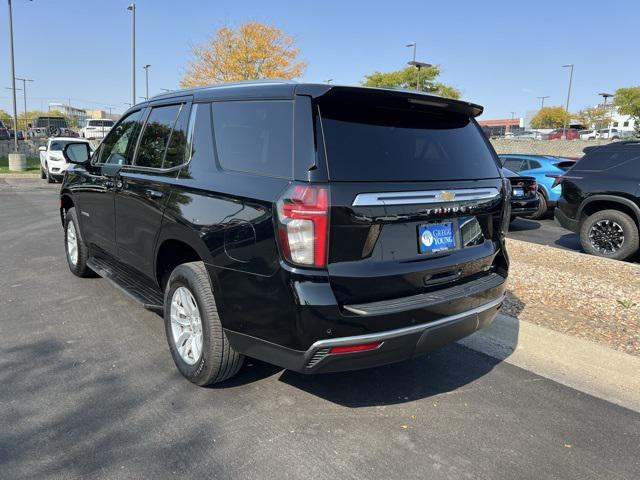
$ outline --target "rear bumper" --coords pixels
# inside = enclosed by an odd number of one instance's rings
[[[354,370],[373,367],[405,360],[431,351],[467,336],[491,323],[505,298],[502,292],[498,297],[477,307],[467,310],[426,323],[390,330],[367,334],[318,340],[305,351],[294,350],[237,332],[225,331],[233,347],[246,355],[260,359],[300,373],[311,374]],[[331,348],[336,347],[376,342],[381,343],[376,349],[361,352],[343,353],[331,353]]]
[[[580,229],[580,222],[567,216],[559,207],[554,210],[554,217],[556,222],[560,224],[564,228],[573,232],[577,233]]]
[[[526,215],[535,213],[539,207],[539,197],[529,199],[511,199],[511,214],[515,216]]]

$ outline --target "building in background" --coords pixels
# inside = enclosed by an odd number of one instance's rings
[[[121,114],[113,113],[108,112],[110,111],[100,110],[86,110],[86,115],[88,119],[105,119],[118,120],[121,116]]]
[[[79,126],[83,126],[87,118],[87,111],[84,109],[72,106],[71,105],[58,102],[49,103],[49,111],[59,111],[70,118],[75,125]]]
[[[514,118],[510,119],[495,119],[479,120],[478,122],[484,131],[492,137],[501,136],[510,136],[522,132],[524,129],[524,119],[520,118]]]

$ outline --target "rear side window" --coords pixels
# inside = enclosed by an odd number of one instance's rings
[[[136,156],[136,166],[155,168],[162,168],[164,156],[171,134],[172,128],[181,109],[182,104],[152,108],[144,128]]]
[[[337,181],[405,181],[460,180],[499,177],[498,167],[481,131],[470,118],[449,112],[438,112],[400,108],[388,108],[360,103],[351,105],[338,102],[319,104],[330,178]]]
[[[179,113],[169,140],[163,165],[163,168],[169,168],[181,165],[187,161],[187,130],[189,122],[189,109],[184,104]]]
[[[640,170],[640,148],[628,149],[617,149],[603,148],[601,149],[596,149],[588,153],[576,163],[575,170],[600,171],[606,170],[626,164],[629,162]]]
[[[523,165],[524,161],[519,159],[515,159],[507,157],[504,162],[504,167],[514,172],[518,172],[522,170]]]
[[[213,102],[212,109],[215,143],[220,166],[227,170],[255,173],[263,175],[284,178],[292,178],[293,134],[293,103],[289,101],[231,101],[229,102]]]

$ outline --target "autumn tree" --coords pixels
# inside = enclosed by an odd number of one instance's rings
[[[411,66],[400,70],[385,72],[374,71],[371,75],[366,75],[364,79],[361,83],[365,86],[410,89],[415,89],[418,81],[418,71],[416,67]],[[436,81],[436,79],[440,74],[440,68],[436,65],[420,69],[420,90],[449,98],[460,98],[460,91],[453,87]]]
[[[617,89],[614,98],[614,104],[618,109],[619,113],[633,117],[635,121],[635,132],[637,137],[640,137],[640,86],[635,87],[621,88]]]
[[[530,123],[532,128],[561,128],[569,122],[570,116],[564,108],[560,106],[555,107],[545,107],[539,110],[536,115],[532,119]]]
[[[6,128],[13,128],[13,118],[10,114],[3,110],[0,110],[0,121],[4,124]]]
[[[306,68],[305,62],[298,60],[299,49],[295,47],[294,39],[275,26],[254,22],[243,23],[237,30],[227,27],[220,28],[212,38],[203,44],[194,47],[192,51],[193,57],[190,61],[186,73],[180,82],[182,87],[190,87],[207,85],[212,83],[273,78],[291,79],[302,76]]]
[[[579,122],[587,128],[603,128],[607,126],[609,122],[610,115],[608,110],[602,106],[595,107],[589,107],[579,111],[575,115]]]

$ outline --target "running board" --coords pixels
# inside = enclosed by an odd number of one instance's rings
[[[163,304],[163,293],[156,287],[145,277],[133,269],[114,260],[110,260],[100,257],[90,257],[87,261],[88,267],[100,276],[106,279],[113,285],[121,290],[136,302],[141,303],[145,309],[162,313],[164,309]]]

